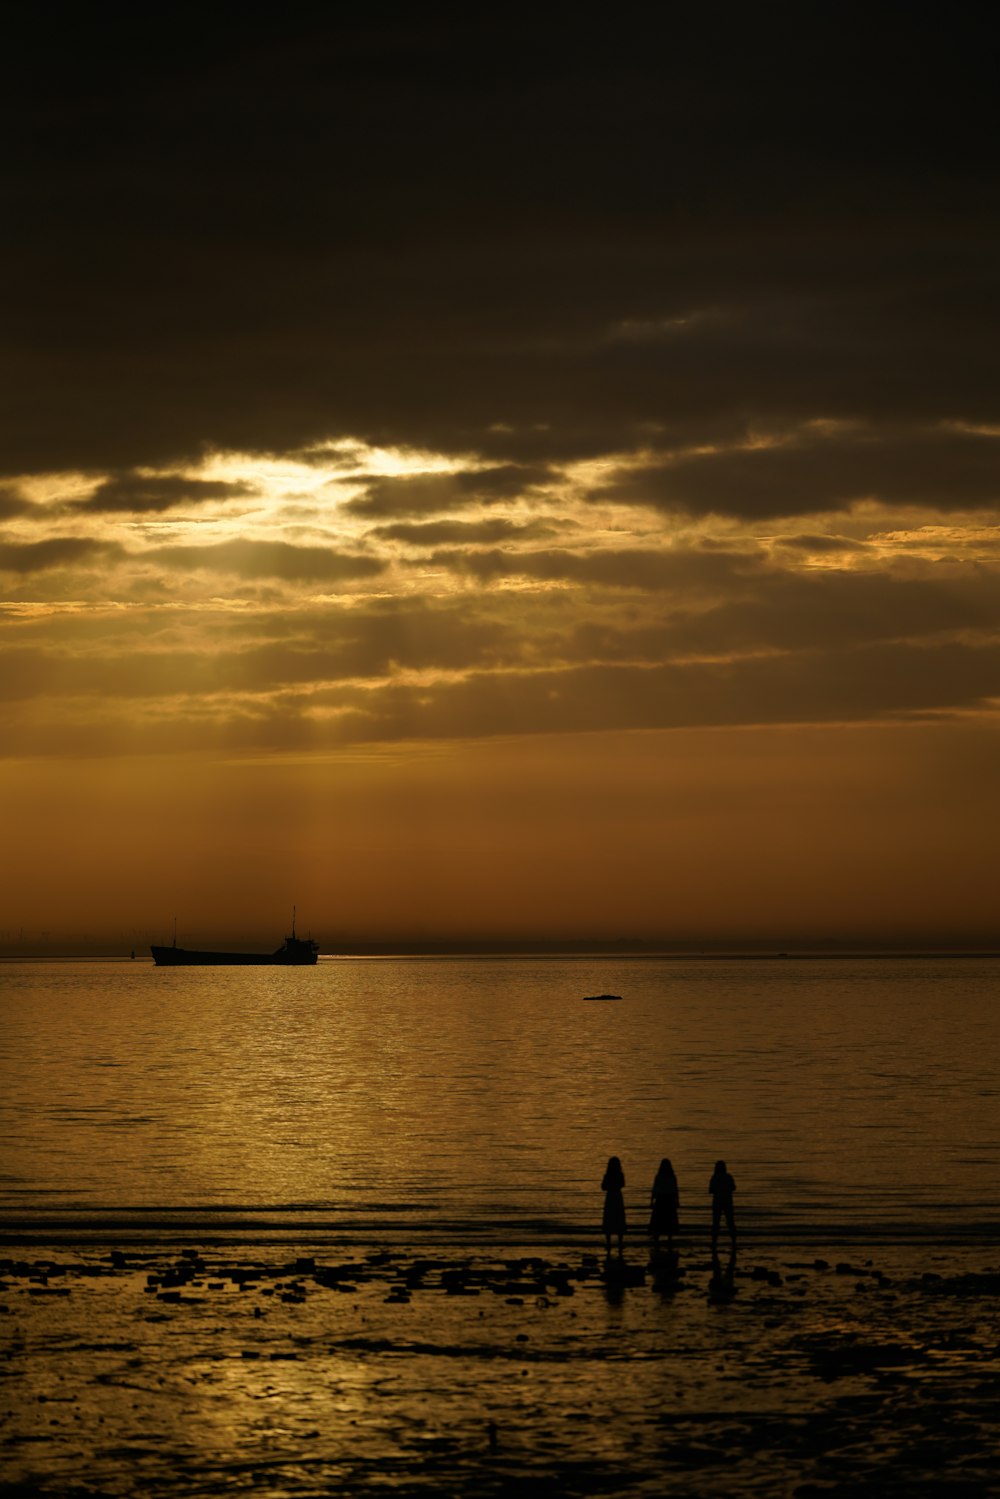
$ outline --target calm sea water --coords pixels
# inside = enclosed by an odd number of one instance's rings
[[[742,1221],[761,1234],[850,1227],[888,1233],[980,1234],[1000,1225],[1000,962],[993,960],[671,960],[665,959],[323,959],[315,969],[157,969],[147,962],[0,965],[0,1220],[8,1224],[45,1217],[170,1220],[172,1214],[208,1214],[233,1223],[249,1214],[344,1229],[500,1233],[591,1232],[600,1219],[602,1170],[612,1152],[623,1160],[630,1231],[644,1228],[650,1184],[660,1157],[670,1155],[680,1178],[683,1223],[704,1226],[711,1165],[723,1156],[736,1178]],[[620,993],[621,1003],[586,1004],[584,994]]]

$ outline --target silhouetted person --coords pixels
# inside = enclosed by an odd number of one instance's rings
[[[607,1252],[610,1256],[612,1235],[617,1236],[619,1255],[623,1250],[623,1241],[625,1230],[625,1213],[623,1195],[625,1180],[620,1161],[616,1155],[609,1159],[601,1185],[605,1198],[602,1222],[602,1228],[605,1236]]]
[[[715,1256],[721,1218],[725,1217],[732,1246],[735,1251],[736,1235],[733,1200],[736,1185],[734,1180],[727,1170],[725,1161],[719,1160],[716,1164],[708,1189],[712,1197],[712,1252]]]
[[[665,1233],[667,1237],[668,1250],[672,1247],[673,1237],[678,1230],[679,1212],[679,1191],[676,1175],[669,1158],[662,1158],[651,1189],[651,1211],[649,1229],[653,1242],[654,1253],[658,1253],[660,1236]]]

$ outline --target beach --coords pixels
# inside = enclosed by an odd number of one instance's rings
[[[44,1235],[8,1235],[0,1254],[4,1495],[124,1496],[129,1495],[507,1494],[726,1495],[986,1494],[994,1491],[1000,1447],[1000,1257],[987,1245],[878,1244],[782,1251],[751,1243],[713,1268],[707,1238],[681,1241],[677,1255],[652,1262],[640,1241],[608,1259],[597,1243],[360,1245],[161,1240],[134,1234],[110,1243],[45,1244]]]
[[[829,1496],[993,1493],[1000,1449],[1000,1226],[997,1221],[996,962],[485,960],[325,961],[304,973],[195,970],[183,976],[139,963],[10,965],[0,999],[0,1134],[0,1499],[376,1494]],[[681,1189],[677,1259],[650,1263],[649,1192],[662,1156],[671,1156]],[[708,1181],[720,1155],[737,1181],[738,1256],[712,1270]],[[626,1173],[624,1257],[605,1260],[600,1182],[612,1153]],[[596,993],[622,993],[618,1005],[581,1004]]]

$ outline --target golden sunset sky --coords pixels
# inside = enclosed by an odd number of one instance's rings
[[[10,39],[5,84],[0,550],[0,947],[167,938],[280,940],[294,905],[325,951],[458,940],[998,943],[1000,588],[996,136],[990,54],[971,10],[862,6],[663,10],[656,26],[625,9],[596,22],[557,7],[539,12],[294,6],[270,13],[162,11],[122,24],[97,13]]]

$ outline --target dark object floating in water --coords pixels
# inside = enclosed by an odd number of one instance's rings
[[[314,939],[299,939],[295,933],[295,917],[293,912],[292,934],[286,937],[282,946],[273,953],[247,953],[180,949],[176,943],[176,928],[172,946],[151,946],[151,953],[156,966],[262,965],[287,966],[313,965],[317,963],[319,948]]]
[[[620,1001],[623,996],[611,994],[600,994],[602,995],[584,996],[584,1002],[601,1002]]]

